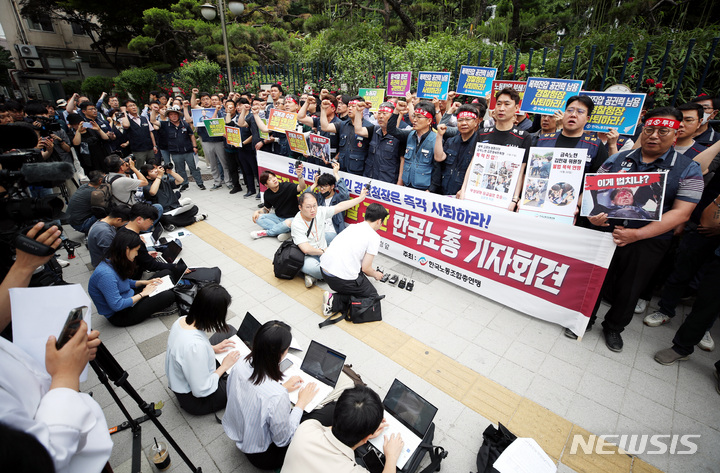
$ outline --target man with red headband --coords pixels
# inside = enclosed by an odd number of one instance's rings
[[[461,105],[457,111],[457,126],[458,134],[446,140],[437,139],[435,143],[434,158],[440,165],[440,173],[436,173],[441,179],[440,187],[442,195],[458,195],[462,188],[466,171],[474,155],[477,139],[477,132],[481,117],[485,115],[485,107],[479,103],[475,105]],[[444,124],[439,124],[438,129],[438,136],[445,137],[448,127]]]
[[[318,130],[318,134],[329,139],[330,139],[330,159],[336,159],[339,143],[339,134],[334,132],[327,132],[322,130],[320,116],[307,116],[308,109],[316,105],[317,107],[315,96],[308,96],[307,100],[302,106],[298,112],[298,121],[303,124]],[[342,124],[342,120],[335,114],[338,107],[338,102],[335,96],[331,94],[326,94],[321,97],[323,101],[327,100],[328,104],[324,111],[328,124],[332,125],[338,130]],[[307,161],[314,164],[330,166],[330,163],[324,162],[318,158],[308,157]]]
[[[331,103],[327,100],[323,100],[321,107],[320,121],[322,131],[329,133],[334,133],[339,134],[338,152],[337,156],[340,164],[340,169],[357,175],[362,176],[364,171],[370,140],[367,136],[363,136],[355,134],[355,128],[353,122],[355,115],[358,114],[362,117],[363,111],[365,107],[365,102],[362,97],[356,96],[349,100],[347,111],[349,120],[343,122],[339,125],[329,123],[327,113]],[[369,121],[362,119],[362,126],[368,127],[373,126]]]
[[[399,179],[400,157],[406,146],[406,140],[389,134],[387,130],[387,124],[395,108],[395,103],[387,101],[381,104],[376,115],[378,125],[364,126],[361,114],[355,114],[353,121],[356,135],[366,137],[371,137],[363,175],[372,179],[395,184]]]
[[[641,292],[657,269],[670,245],[674,229],[687,221],[702,195],[703,181],[699,164],[674,150],[673,147],[683,115],[676,108],[662,107],[647,112],[640,140],[641,146],[637,149],[620,152],[610,157],[599,169],[599,173],[635,173],[658,172],[666,173],[666,180],[661,221],[653,221],[609,219],[606,213],[589,216],[589,222],[598,230],[610,231],[617,246],[587,329],[591,329],[603,296],[612,304],[605,316],[602,324],[606,345],[611,351],[620,352],[624,346],[621,333],[632,319],[636,303]],[[572,338],[576,337],[566,330],[566,335]]]
[[[428,101],[421,101],[415,106],[411,119],[413,125],[411,129],[398,129],[399,117],[404,116],[408,110],[408,106],[406,102],[399,101],[392,115],[388,121],[387,127],[388,133],[399,139],[407,139],[407,144],[400,161],[398,185],[402,185],[416,189],[433,191],[432,186],[432,175],[436,166],[434,158],[434,149],[437,134],[431,129],[435,110],[433,105]]]

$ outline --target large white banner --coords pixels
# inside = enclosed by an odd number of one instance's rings
[[[382,238],[381,252],[401,261],[526,314],[562,325],[582,336],[600,290],[615,247],[610,234],[543,220],[483,204],[420,191],[374,180],[368,198],[359,206],[347,212],[346,219],[350,224],[363,220],[364,210],[370,203],[380,203],[390,212],[389,218],[379,232]],[[282,181],[296,181],[294,159],[258,151],[258,171],[273,170]],[[346,173],[340,173],[352,195],[357,195],[369,179]],[[331,172],[330,169],[304,163],[305,180],[311,183],[317,173]]]

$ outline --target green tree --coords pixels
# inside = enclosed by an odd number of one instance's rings
[[[133,68],[122,71],[114,80],[117,89],[129,93],[134,99],[140,103],[146,103],[149,98],[149,92],[157,87],[158,83],[157,73],[153,69],[147,68]]]
[[[15,68],[10,51],[0,45],[0,86],[7,86],[11,85],[9,70]]]

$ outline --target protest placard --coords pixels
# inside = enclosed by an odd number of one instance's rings
[[[259,137],[264,140],[269,139],[269,134],[270,133],[261,131],[258,128]],[[259,119],[267,126],[268,124],[268,120],[264,118]]]
[[[217,118],[213,119],[207,119],[203,120],[203,122],[207,132],[210,137],[221,137],[225,135],[225,120],[222,118]]]
[[[316,134],[308,134],[308,140],[309,148],[308,153],[309,155],[321,160],[326,163],[329,163],[331,156],[330,139]]]
[[[346,211],[345,222],[352,224],[363,221],[368,204],[377,203],[388,209],[389,217],[377,233],[381,236],[380,252],[396,260],[526,314],[561,325],[582,336],[597,298],[615,247],[610,234],[572,226],[561,226],[556,223],[465,200],[461,200],[373,180],[367,197],[363,203]],[[286,157],[259,151],[257,155],[259,171],[272,170],[281,182],[296,182],[294,161]],[[368,178],[339,172],[353,198],[370,182]],[[306,163],[303,170],[305,181],[311,183],[317,174],[327,172],[327,168]]]
[[[459,94],[485,98],[489,101],[492,90],[492,83],[496,76],[497,72],[497,68],[492,68],[469,66],[462,66],[460,70],[456,92]]]
[[[273,108],[270,111],[267,124],[268,129],[272,131],[283,132],[288,130],[293,131],[296,129],[297,123],[297,113],[293,112],[288,112]]]
[[[579,95],[586,95],[590,97],[594,104],[593,112],[585,126],[585,130],[595,132],[607,132],[611,128],[615,128],[620,134],[627,135],[634,135],[641,114],[645,99],[646,94],[626,93],[596,92],[582,91]]]
[[[489,104],[489,109],[495,109],[496,101],[496,93],[505,88],[512,88],[519,92],[521,104],[525,93],[526,81],[516,81],[496,80],[492,81],[492,91]]]
[[[368,102],[372,104],[369,110],[374,113],[378,111],[381,103],[383,103],[385,95],[385,89],[380,89],[361,88],[359,91],[359,95]]]
[[[393,97],[405,97],[406,95],[411,89],[412,72],[389,72],[387,80],[387,95]]]
[[[235,127],[227,126],[225,127],[226,137],[227,143],[232,146],[242,147],[242,140],[240,128]]]
[[[201,109],[192,109],[191,112],[192,116],[193,124],[196,128],[199,127],[205,128],[204,119],[210,119],[217,116],[216,109],[214,108],[203,108]]]
[[[650,172],[648,173],[612,173],[586,174],[585,180],[582,204],[580,214],[582,216],[596,215],[605,212],[609,218],[628,220],[638,220],[661,221],[666,179],[666,173]]]
[[[530,77],[528,79],[521,107],[521,111],[529,113],[533,113],[551,115],[560,110],[564,110],[567,99],[572,96],[578,95],[582,87],[583,81],[578,80],[555,79]]]
[[[292,151],[300,153],[304,155],[308,155],[309,153],[308,146],[304,134],[300,132],[286,130],[285,132],[287,137],[289,146]]]
[[[418,78],[417,98],[421,98],[430,99],[437,98],[441,100],[446,100],[448,94],[450,78],[450,72],[420,72]]]
[[[264,83],[260,85],[260,90],[269,92],[273,84],[271,83]]]
[[[572,224],[579,196],[582,192],[584,165],[588,150],[577,148],[554,148],[532,147],[529,154],[529,160],[522,193],[519,204],[519,212],[533,215],[542,218]]]
[[[470,174],[465,193],[466,199],[495,206],[507,208],[512,200],[517,183],[525,151],[524,149],[483,143],[478,143],[472,160],[467,170]]]

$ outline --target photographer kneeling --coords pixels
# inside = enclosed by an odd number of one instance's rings
[[[176,190],[185,180],[173,170],[172,162],[163,166],[146,164],[141,167],[141,171],[148,181],[148,185],[143,188],[144,196],[149,202],[162,206],[163,211],[160,221],[170,232],[177,226],[187,226],[207,218],[206,214],[196,217],[199,210],[197,206],[193,204],[189,197],[179,198],[179,194]]]

